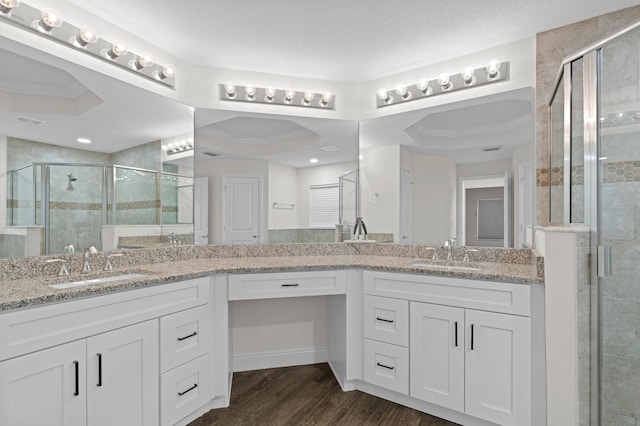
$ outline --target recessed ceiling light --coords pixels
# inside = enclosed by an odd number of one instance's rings
[[[87,138],[77,138],[77,142],[80,143],[87,144],[91,143],[91,140]]]
[[[311,163],[318,163],[319,160],[316,158],[312,158],[308,161]]]

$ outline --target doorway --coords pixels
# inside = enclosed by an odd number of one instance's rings
[[[261,228],[262,180],[260,176],[254,176],[224,175],[223,180],[223,216],[222,220],[223,238],[223,244],[256,244],[260,242],[261,236]]]

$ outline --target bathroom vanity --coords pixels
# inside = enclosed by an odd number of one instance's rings
[[[542,278],[534,261],[530,264],[473,263],[465,266],[431,262],[431,266],[414,266],[409,257],[364,255],[352,249],[352,254],[293,256],[263,256],[195,257],[135,266],[139,276],[101,284],[59,289],[49,287],[60,278],[44,277],[0,281],[0,424],[100,425],[104,424],[185,425],[209,410],[229,405],[233,367],[230,343],[230,304],[237,300],[290,299],[292,304],[300,297],[327,297],[327,359],[343,391],[357,389],[462,424],[536,425],[531,412],[541,388],[535,377],[542,374],[532,351],[542,319]]]

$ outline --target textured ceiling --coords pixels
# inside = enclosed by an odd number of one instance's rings
[[[192,0],[186,1],[164,0],[68,0],[80,7],[109,21],[193,64],[231,69],[245,70],[340,81],[365,81],[456,57],[532,36],[539,32],[638,4],[636,0],[499,0],[490,2],[473,0],[444,1],[422,0],[278,0],[262,1],[240,0]]]

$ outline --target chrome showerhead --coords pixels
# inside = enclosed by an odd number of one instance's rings
[[[69,173],[67,174],[68,178],[68,185],[66,189],[69,190],[73,190],[75,189],[72,182],[78,181],[77,180],[77,178],[71,173]]]

